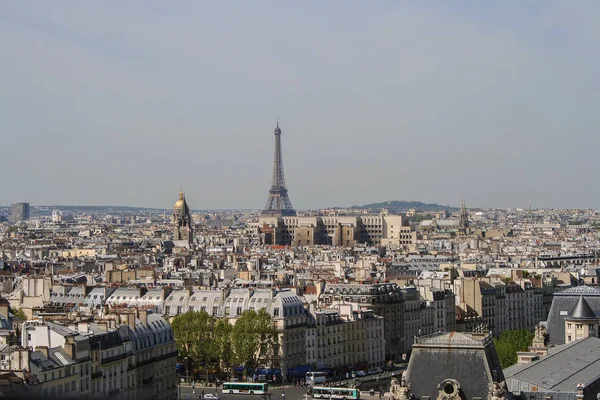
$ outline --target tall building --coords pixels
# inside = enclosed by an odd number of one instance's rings
[[[173,217],[173,240],[185,240],[191,243],[193,240],[193,231],[190,211],[183,192],[180,190],[179,197],[174,206]]]
[[[15,203],[11,205],[10,218],[11,222],[16,223],[16,222],[28,220],[30,215],[29,208],[29,203]]]
[[[281,143],[281,130],[277,122],[277,125],[274,131],[275,139],[275,145],[272,182],[267,201],[264,209],[262,213],[263,216],[295,216],[296,212],[291,203],[285,183],[283,165]]]

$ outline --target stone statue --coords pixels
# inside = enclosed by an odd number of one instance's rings
[[[544,327],[542,326],[536,326],[535,331],[535,338],[539,340],[543,340],[545,339],[546,331]]]
[[[395,378],[392,377],[390,390],[389,395],[389,400],[411,400],[412,398],[411,389],[411,385],[406,383],[405,377],[403,376],[400,385]]]
[[[495,383],[489,385],[488,390],[488,400],[504,400],[507,398],[507,394],[505,386],[503,382],[502,383],[494,382]]]
[[[532,340],[532,347],[538,348],[543,347],[545,347],[546,335],[546,331],[544,327],[542,326],[536,326],[535,329],[534,337]]]

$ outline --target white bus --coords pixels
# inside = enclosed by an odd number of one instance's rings
[[[251,394],[249,395],[258,394],[263,394],[267,393],[268,389],[268,384],[264,383],[238,382],[224,382],[222,388],[222,392],[232,394]]]
[[[308,390],[314,399],[328,399],[351,400],[360,400],[360,390],[355,388],[328,387],[314,387]]]
[[[312,386],[325,382],[327,379],[327,373],[325,372],[307,372],[306,375],[306,384]]]

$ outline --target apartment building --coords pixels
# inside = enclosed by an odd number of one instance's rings
[[[143,310],[136,313],[129,311],[116,315],[108,315],[103,319],[92,321],[66,322],[62,323],[41,320],[24,322],[22,332],[22,347],[15,349],[11,356],[10,369],[27,370],[36,376],[40,383],[39,393],[45,397],[100,398],[113,397],[117,399],[137,399],[142,398],[175,399],[177,395],[177,378],[175,370],[177,354],[173,332],[167,321],[157,314],[149,314]]]
[[[385,349],[383,325],[383,319],[375,314],[370,310],[358,310],[351,305],[345,304],[332,308],[316,310],[311,310],[306,338],[310,341],[306,348],[308,364],[317,369],[332,369],[340,371],[345,368],[359,365],[371,367],[382,366],[385,361],[384,353]]]
[[[270,288],[265,289],[257,288],[230,288],[221,290],[203,290],[189,289],[172,291],[164,301],[165,314],[173,316],[190,311],[204,311],[216,317],[228,318],[232,324],[245,310],[253,310],[258,311],[263,308],[272,318],[279,331],[279,342],[280,348],[277,362],[281,365],[283,371],[306,363],[306,355],[305,350],[307,317],[302,299],[293,290]]]
[[[327,283],[321,290],[318,301],[325,307],[330,307],[339,304],[352,304],[356,309],[365,310],[372,310],[374,314],[383,318],[384,324],[385,356],[386,360],[397,360],[406,350],[404,341],[405,337],[405,302],[401,288],[396,283],[363,284],[357,283],[343,284]]]

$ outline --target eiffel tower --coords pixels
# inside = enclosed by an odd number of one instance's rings
[[[281,142],[281,131],[277,121],[277,125],[274,131],[275,139],[275,145],[273,169],[272,183],[265,207],[261,214],[264,216],[295,216],[296,212],[293,207],[289,198],[287,189],[285,184],[282,155]]]

